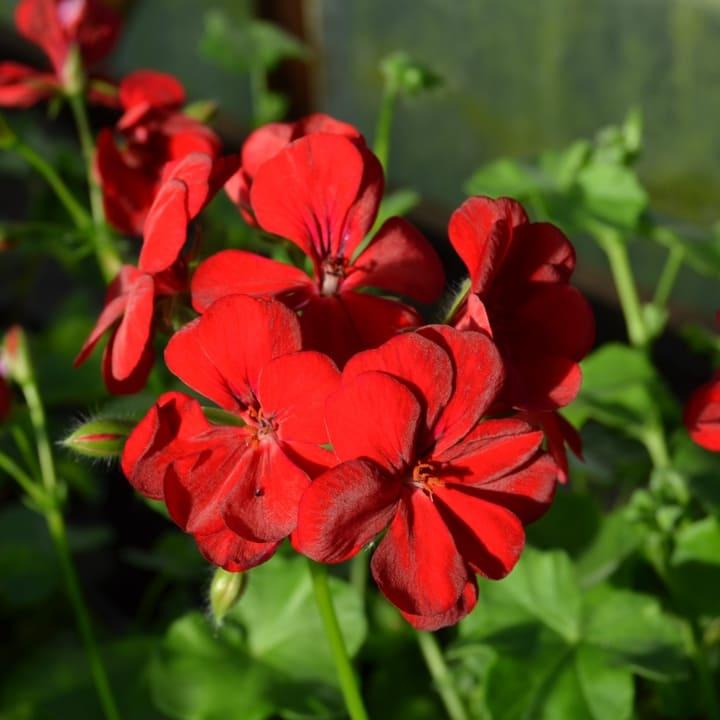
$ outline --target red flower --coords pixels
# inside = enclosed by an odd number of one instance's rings
[[[443,290],[444,272],[434,249],[417,230],[401,218],[389,218],[363,250],[362,241],[373,225],[382,194],[383,180],[381,165],[370,152],[339,135],[315,133],[295,141],[260,166],[252,185],[250,202],[260,228],[291,241],[309,257],[313,269],[312,278],[300,269],[249,253],[235,250],[223,251],[203,262],[195,274],[192,282],[193,305],[201,313],[218,298],[233,293],[275,296],[299,312],[305,345],[326,353],[341,365],[356,351],[379,345],[401,329],[418,325],[421,319],[413,309],[401,302],[358,291],[369,286],[424,303],[433,302]]]
[[[15,11],[15,20],[18,31],[28,40],[41,48],[50,61],[52,71],[43,71],[15,62],[0,62],[0,106],[28,107],[64,88],[71,79],[68,75],[68,61],[72,47],[78,47],[85,65],[91,65],[101,60],[112,50],[120,30],[121,19],[114,11],[99,0],[21,0]]]
[[[123,455],[123,468],[134,487],[145,495],[164,500],[174,521],[196,537],[206,557],[228,569],[244,569],[266,559],[295,527],[299,500],[314,474],[328,466],[332,455],[321,447],[328,442],[323,412],[327,396],[337,388],[341,375],[328,357],[314,351],[301,351],[299,322],[291,311],[275,300],[235,296],[219,300],[207,313],[177,332],[164,353],[169,369],[193,389],[236,417],[238,424],[212,425],[205,420],[198,402],[177,392],[165,395],[130,436]]]
[[[5,378],[0,375],[0,422],[3,422],[7,418],[10,413],[12,402],[12,393],[10,387],[6,381]]]
[[[181,84],[171,75],[143,70],[131,74],[122,81],[119,92],[120,103],[125,112],[118,122],[115,129],[105,128],[98,134],[96,164],[103,191],[105,210],[108,221],[121,232],[131,235],[142,234],[147,214],[159,187],[165,164],[197,152],[215,157],[220,151],[220,140],[207,126],[181,113],[181,108],[185,101],[185,93]],[[121,142],[117,144],[116,135]]]
[[[549,456],[541,451],[542,433],[516,418],[481,420],[501,389],[503,372],[498,350],[483,333],[458,331],[445,326],[431,326],[395,337],[377,349],[358,354],[344,368],[341,388],[327,400],[326,419],[330,440],[340,464],[317,477],[301,499],[294,545],[315,560],[332,563],[346,561],[387,528],[372,558],[372,571],[379,588],[416,628],[435,629],[458,621],[474,607],[477,594],[475,572],[497,580],[511,571],[524,546],[524,525],[540,516],[549,506],[555,487],[556,468]]]
[[[720,452],[720,372],[718,372],[712,380],[696,390],[691,397],[686,407],[684,415],[684,421],[692,440],[705,449],[716,452]]]
[[[352,126],[322,113],[314,113],[292,123],[269,123],[259,128],[249,135],[244,144],[241,153],[241,167],[228,181],[225,187],[227,194],[237,206],[244,219],[251,225],[256,225],[250,202],[250,191],[254,177],[263,163],[270,159],[292,142],[311,133],[319,132],[342,135],[364,146],[364,140],[358,130]]]
[[[144,242],[137,267],[125,265],[109,287],[103,311],[75,361],[76,366],[85,361],[103,335],[112,329],[103,357],[103,373],[107,389],[114,394],[135,393],[144,386],[153,364],[152,338],[153,334],[153,320],[158,314],[157,299],[170,297],[187,290],[187,266],[180,256],[186,240],[187,222],[198,214],[236,168],[237,160],[231,157],[214,160],[208,154],[192,153],[181,160],[167,165],[164,182],[149,212]],[[169,207],[177,223],[173,225],[162,222]]]
[[[579,291],[568,284],[575,265],[574,249],[563,233],[551,223],[530,223],[522,206],[514,200],[473,197],[466,201],[452,216],[449,226],[450,241],[468,268],[471,283],[468,296],[454,322],[455,327],[482,330],[491,336],[500,350],[507,372],[504,399],[513,406],[532,411],[550,411],[566,405],[573,400],[580,388],[581,372],[578,363],[589,351],[594,341],[594,318],[588,303]]]

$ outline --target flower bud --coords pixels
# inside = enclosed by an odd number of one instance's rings
[[[100,418],[91,420],[80,425],[66,438],[61,442],[64,446],[85,457],[98,458],[106,458],[119,457],[122,452],[127,438],[135,425],[132,421],[112,418]]]
[[[85,86],[85,80],[82,57],[78,46],[75,45],[71,47],[61,73],[62,84],[67,95],[81,95]]]
[[[8,378],[21,385],[27,382],[31,376],[31,370],[27,353],[27,342],[24,332],[20,326],[16,325],[10,328],[4,336],[0,353],[0,372],[4,377]]]
[[[221,568],[217,568],[210,585],[209,596],[210,608],[214,624],[219,627],[227,613],[232,609],[242,596],[246,585],[246,574],[242,572],[229,572]]]

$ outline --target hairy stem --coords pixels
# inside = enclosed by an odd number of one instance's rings
[[[308,561],[317,605],[331,650],[346,707],[351,720],[368,720],[368,718],[355,674],[341,631],[335,611],[329,585],[326,567],[312,561]]]
[[[441,650],[434,635],[428,632],[417,631],[416,635],[418,643],[427,667],[433,680],[450,720],[468,720],[468,716],[453,682],[452,676],[446,664]]]
[[[685,254],[684,250],[678,246],[674,246],[669,252],[664,266],[659,277],[653,299],[653,304],[663,309],[666,306],[671,294],[680,270],[684,262]]]
[[[387,176],[390,143],[392,124],[397,96],[397,90],[392,86],[387,86],[384,90],[379,111],[374,140],[373,151],[380,161],[386,176]]]

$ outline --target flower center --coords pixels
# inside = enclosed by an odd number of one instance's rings
[[[346,275],[347,265],[346,259],[341,256],[336,257],[329,257],[323,262],[322,271],[321,294],[326,295],[333,295],[337,293],[342,281]]]
[[[247,413],[247,417],[248,425],[252,426],[253,430],[253,438],[256,443],[268,436],[274,435],[279,426],[272,416],[265,416],[263,412],[262,408],[255,408],[251,407]]]
[[[434,463],[426,461],[419,461],[413,469],[412,476],[407,480],[408,484],[425,492],[428,496],[432,496],[435,488],[444,486],[444,483],[439,477],[439,467]]]

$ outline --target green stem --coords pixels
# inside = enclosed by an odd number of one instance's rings
[[[93,238],[95,253],[102,273],[106,282],[111,281],[117,274],[121,266],[121,260],[114,246],[106,223],[103,200],[102,190],[96,179],[94,165],[95,146],[91,129],[89,123],[83,93],[75,93],[68,96],[69,103],[74,116],[83,155],[85,162],[92,218],[94,229]]]
[[[52,166],[48,163],[32,148],[20,141],[16,141],[12,147],[27,163],[43,177],[53,190],[60,201],[63,205],[75,224],[80,229],[86,229],[91,223],[91,219],[84,207],[80,204]]]
[[[365,601],[365,596],[368,574],[368,557],[366,553],[360,551],[352,560],[350,566],[350,582],[357,592],[363,605]]]
[[[43,495],[39,492],[32,479],[13,459],[0,451],[0,468],[15,480],[29,496],[35,500],[39,500]]]
[[[436,688],[442,700],[448,716],[452,720],[468,720],[468,716],[452,680],[452,676],[446,664],[441,650],[434,635],[428,632],[417,631],[416,635],[419,646],[428,669],[433,679]]]
[[[77,625],[82,639],[100,702],[107,720],[119,720],[119,715],[93,634],[89,617],[72,559],[63,517],[58,507],[60,485],[56,474],[45,414],[27,350],[23,348],[22,376],[17,379],[27,404],[35,436],[42,483],[45,490],[45,501],[43,511],[60,563],[68,597],[75,613]]]
[[[614,281],[626,323],[629,339],[632,345],[643,348],[649,340],[644,321],[640,302],[626,245],[619,233],[609,229],[604,231],[598,238],[608,258]]]
[[[655,425],[649,427],[642,433],[642,440],[649,454],[654,468],[659,469],[664,469],[670,466],[671,462],[663,428]]]
[[[251,111],[252,124],[255,129],[266,122],[264,115],[263,108],[264,100],[267,93],[267,80],[264,69],[255,69],[249,72]]]
[[[397,96],[397,89],[389,84],[384,90],[379,111],[374,140],[373,151],[380,161],[386,176],[388,168],[390,141],[392,124]]]
[[[653,299],[653,304],[660,308],[664,308],[667,304],[679,272],[684,262],[685,252],[681,247],[675,246],[671,248],[664,266],[659,277]]]
[[[346,707],[351,720],[369,720],[366,712],[355,674],[345,644],[335,611],[329,586],[326,566],[308,560],[317,605],[331,650]]]

